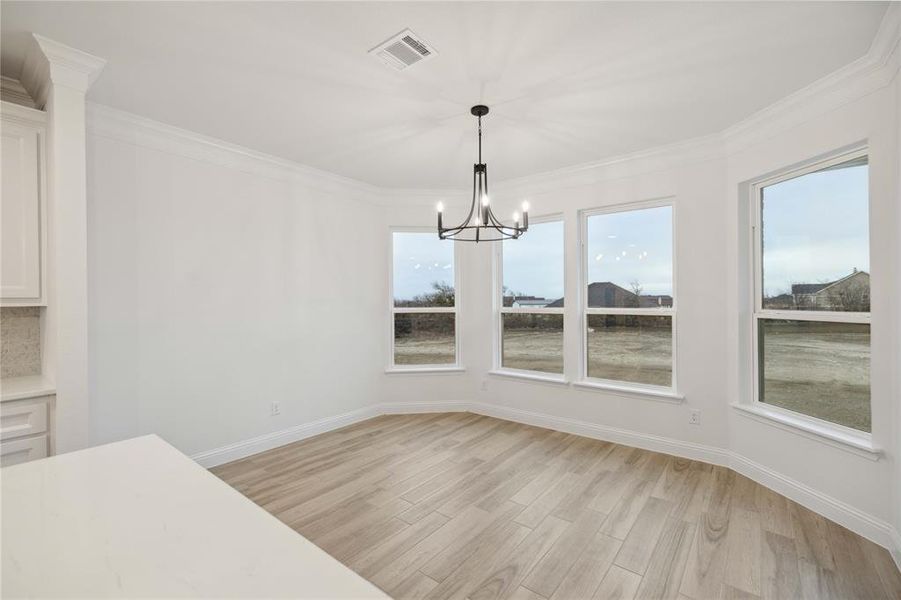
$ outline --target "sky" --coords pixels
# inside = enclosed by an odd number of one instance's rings
[[[864,164],[816,172],[764,188],[762,209],[764,293],[768,297],[790,292],[792,283],[816,283],[832,281],[851,273],[854,268],[869,272],[868,203],[868,166]]]
[[[587,227],[587,260],[588,282],[610,281],[628,290],[632,290],[632,284],[636,282],[642,288],[642,294],[672,295],[672,206],[659,207],[589,216]]]
[[[503,242],[503,284],[511,294],[536,296],[554,300],[564,296],[564,241],[562,220],[544,223],[531,223],[527,232],[516,240],[507,240]]]
[[[432,282],[442,282],[454,286],[454,242],[438,239],[437,231],[425,233],[395,232],[393,236],[394,257],[393,272],[394,296],[395,300],[410,300],[415,296],[432,291]]]
[[[852,272],[854,268],[869,272],[867,164],[854,165],[817,172],[766,187],[763,192],[764,291],[768,297],[789,292],[793,283],[815,283],[835,280]],[[666,206],[590,216],[587,225],[587,269],[589,282],[610,281],[630,291],[634,282],[638,282],[644,294],[672,294],[672,208]],[[563,296],[564,251],[563,222],[533,224],[520,239],[504,241],[503,283],[510,291],[554,300]],[[453,242],[438,240],[436,233],[394,233],[394,294],[396,299],[406,299],[431,291],[433,281],[454,284]]]

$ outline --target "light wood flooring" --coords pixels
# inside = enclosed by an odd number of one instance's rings
[[[690,460],[467,413],[382,416],[213,469],[219,477],[395,598],[450,598],[538,600],[632,598],[771,598],[852,599],[901,598],[901,577],[886,550],[730,470]]]

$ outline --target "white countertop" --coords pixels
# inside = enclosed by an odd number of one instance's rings
[[[0,473],[2,501],[2,597],[202,597],[387,598],[382,592],[156,436],[147,436],[5,468]]]
[[[0,401],[9,401],[42,396],[50,395],[55,393],[55,387],[53,383],[49,381],[41,375],[27,376],[7,378],[0,380]]]

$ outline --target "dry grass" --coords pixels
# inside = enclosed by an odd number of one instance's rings
[[[775,327],[766,339],[763,365],[764,373],[763,399],[767,403],[863,431],[870,431],[869,337],[867,333],[848,331],[812,333],[786,324]],[[608,330],[598,329],[588,335],[589,376],[606,379],[669,386],[671,379],[670,335],[668,330],[616,328]],[[504,339],[503,362],[504,367],[552,373],[563,373],[563,333],[556,330],[524,329],[508,331]],[[400,338],[395,345],[395,362],[400,365],[449,364],[454,362],[454,336]]]

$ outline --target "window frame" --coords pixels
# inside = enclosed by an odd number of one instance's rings
[[[493,253],[493,320],[493,360],[491,374],[532,380],[566,384],[566,319],[564,315],[566,306],[567,273],[566,264],[566,227],[564,214],[558,212],[534,217],[530,216],[530,225],[558,222],[563,226],[563,246],[564,258],[562,267],[564,296],[564,307],[546,308],[520,308],[503,306],[503,242],[496,244]],[[503,314],[551,314],[560,315],[564,322],[563,364],[563,373],[554,373],[525,369],[519,369],[503,366]]]
[[[616,392],[633,392],[647,397],[680,403],[685,399],[678,391],[678,340],[677,313],[678,309],[676,233],[677,213],[675,196],[668,196],[660,198],[618,204],[581,210],[579,214],[580,255],[578,304],[581,342],[578,386],[598,388]],[[671,211],[671,224],[672,288],[673,306],[653,308],[609,308],[588,306],[588,222],[590,217],[663,207],[669,207]],[[588,316],[597,314],[605,315],[650,316],[668,316],[671,320],[671,386],[664,386],[592,377],[588,376]]]
[[[858,158],[869,157],[869,148],[864,145],[805,162],[802,166],[780,170],[775,174],[751,182],[749,187],[751,280],[749,305],[751,309],[748,320],[751,370],[750,377],[751,393],[749,401],[735,405],[741,409],[786,425],[841,442],[869,452],[876,451],[872,444],[872,432],[866,432],[830,421],[761,401],[759,326],[761,320],[778,320],[866,324],[872,332],[871,312],[767,309],[763,307],[763,235],[762,210],[763,188],[816,172]],[[870,408],[872,416],[872,371],[870,371]],[[871,239],[868,231],[868,250],[872,252]],[[868,212],[871,206],[868,191]],[[872,339],[870,363],[872,367]]]
[[[394,295],[394,233],[429,233],[438,236],[437,231],[432,227],[410,226],[390,226],[388,233],[388,318],[387,363],[384,371],[390,374],[407,373],[461,372],[465,370],[462,363],[461,333],[462,329],[460,316],[462,300],[461,287],[462,278],[459,270],[461,249],[460,244],[451,240],[439,240],[440,242],[453,244],[454,276],[454,307],[396,307]],[[455,358],[454,363],[442,364],[400,365],[395,363],[395,352],[394,330],[395,314],[432,314],[441,313],[454,315]]]

